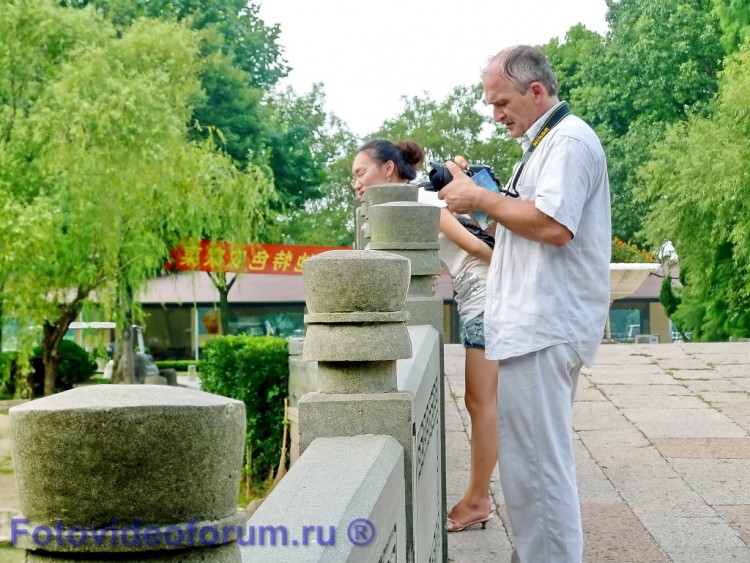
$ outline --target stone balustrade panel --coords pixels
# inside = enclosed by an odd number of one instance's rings
[[[312,441],[294,466],[248,521],[245,537],[249,539],[251,528],[257,541],[262,535],[269,539],[272,532],[276,534],[277,545],[244,545],[240,546],[243,563],[332,562],[373,562],[394,563],[406,561],[406,529],[404,476],[404,450],[396,440],[388,436],[361,435],[352,437],[318,438]],[[286,542],[281,536],[286,532]]]

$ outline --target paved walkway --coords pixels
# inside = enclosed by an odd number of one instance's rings
[[[750,343],[719,344],[601,345],[595,365],[582,373],[574,409],[574,439],[585,539],[585,563],[645,563],[660,562],[703,563],[750,562]],[[467,481],[470,421],[464,405],[463,348],[450,344],[446,348],[446,409],[447,487],[449,507],[460,499]],[[456,563],[509,562],[511,549],[504,503],[496,468],[491,487],[499,517],[490,521],[486,528],[449,534],[449,559]]]

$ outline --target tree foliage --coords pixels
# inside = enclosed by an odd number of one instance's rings
[[[735,52],[741,44],[750,38],[750,0],[713,0],[713,11],[719,21],[722,33],[721,40],[723,46],[729,54]]]
[[[186,21],[195,29],[207,29],[216,31],[224,40],[213,44],[235,61],[237,67],[247,73],[248,84],[256,88],[269,87],[288,74],[289,68],[283,57],[283,49],[279,43],[280,25],[267,26],[258,16],[259,6],[246,0],[152,0],[135,2],[131,0],[62,0],[60,4],[73,7],[93,6],[102,11],[105,16],[116,25],[123,28],[129,27],[139,18],[156,18],[168,21]]]
[[[721,78],[719,93],[709,116],[693,116],[688,121],[669,126],[663,143],[654,149],[653,159],[644,167],[641,176],[645,188],[641,197],[653,202],[645,220],[645,231],[653,245],[670,239],[680,258],[680,267],[685,281],[674,318],[682,329],[692,330],[694,339],[719,340],[732,336],[748,336],[750,332],[750,207],[748,200],[750,181],[750,106],[747,95],[750,84],[750,43],[746,42],[737,53],[727,58]]]
[[[199,75],[201,65],[199,36],[183,25],[142,18],[120,33],[92,9],[69,10],[46,0],[19,0],[0,13],[0,39],[11,43],[12,49],[0,48],[0,74],[7,77],[0,89],[0,128],[3,132],[0,159],[4,164],[0,182],[3,204],[27,211],[28,218],[40,208],[44,227],[37,245],[11,257],[10,274],[2,277],[6,297],[13,296],[13,313],[43,325],[43,358],[46,372],[45,393],[52,393],[62,337],[85,304],[94,300],[123,325],[127,325],[134,294],[147,278],[159,271],[180,236],[197,236],[214,215],[243,214],[234,224],[245,233],[267,202],[268,175],[262,168],[237,169],[232,159],[214,150],[210,143],[190,142],[187,125],[194,107],[202,98]],[[6,215],[0,222],[0,232],[15,229]]]
[[[484,163],[491,166],[501,181],[508,177],[516,160],[521,156],[520,146],[492,121],[489,112],[482,110],[482,88],[480,83],[473,86],[457,86],[443,101],[435,101],[427,95],[404,100],[405,107],[399,115],[385,123],[371,138],[383,138],[395,141],[403,139],[413,140],[422,146],[426,154],[426,164],[430,161],[444,162],[458,155],[465,156],[471,163]]]
[[[605,38],[578,25],[570,29],[563,43],[554,40],[543,47],[560,79],[562,96],[567,96],[573,109],[593,126],[602,140],[608,159],[611,189],[613,234],[625,240],[641,240],[640,229],[649,202],[635,197],[638,186],[637,169],[651,158],[651,149],[661,141],[666,125],[686,119],[690,115],[704,113],[717,88],[717,77],[724,51],[720,43],[720,28],[708,1],[690,2],[683,0],[622,0],[609,3],[608,20],[611,30]]]
[[[323,89],[316,85],[310,93],[299,95],[290,89],[279,91],[272,89],[290,70],[283,56],[283,49],[279,42],[279,25],[267,26],[259,16],[259,7],[254,3],[243,0],[152,0],[148,2],[132,2],[128,0],[68,0],[67,4],[77,6],[94,5],[121,29],[126,29],[142,18],[154,18],[167,21],[184,21],[194,29],[200,30],[202,59],[201,84],[205,96],[194,108],[190,119],[201,125],[192,131],[193,138],[204,139],[213,132],[224,149],[241,166],[251,164],[272,169],[274,187],[280,196],[273,205],[280,216],[285,217],[301,209],[306,202],[320,198],[323,194],[320,188],[327,180],[325,164],[327,157],[320,152],[320,139],[325,133],[323,125],[327,117],[323,108]],[[263,236],[265,242],[279,241],[284,235],[273,222]]]
[[[323,127],[325,133],[320,139],[320,150],[325,159],[326,180],[319,188],[323,195],[318,199],[307,200],[301,207],[285,216],[281,227],[284,243],[330,246],[352,246],[354,237],[354,223],[355,193],[351,186],[351,163],[358,145],[357,139],[335,115],[330,115]]]

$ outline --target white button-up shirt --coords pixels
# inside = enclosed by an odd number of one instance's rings
[[[562,248],[524,238],[498,224],[494,251],[488,278],[485,317],[486,356],[490,359],[505,359],[519,356],[566,342],[576,351],[586,365],[591,365],[602,337],[609,308],[609,266],[611,250],[611,215],[609,186],[605,155],[598,137],[584,121],[573,115],[568,115],[543,138],[522,170],[516,187],[521,200],[534,201],[537,209],[566,227],[574,238]],[[524,151],[556,106],[531,126],[525,136]]]

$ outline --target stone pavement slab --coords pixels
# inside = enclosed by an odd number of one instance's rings
[[[574,446],[585,539],[584,563],[644,563],[653,562],[698,563],[750,562],[750,343],[680,343],[655,345],[602,345],[592,368],[583,370],[574,407]],[[463,348],[458,345],[446,345],[446,419],[451,421],[448,455],[448,496],[454,502],[461,498],[468,476],[467,449],[457,443],[469,441],[470,421],[463,402]],[[512,540],[496,468],[491,488],[498,515],[485,530],[478,529],[449,535],[449,560],[455,562],[510,562]],[[463,431],[455,425],[460,420],[464,425]]]

